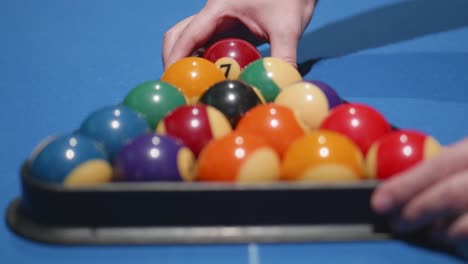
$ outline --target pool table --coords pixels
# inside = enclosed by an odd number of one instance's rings
[[[49,135],[73,130],[92,111],[102,106],[118,103],[132,86],[146,80],[158,79],[163,73],[161,58],[162,41],[165,31],[180,20],[198,11],[204,4],[203,0],[191,1],[177,0],[167,1],[145,0],[136,1],[112,0],[93,1],[23,0],[5,0],[0,3],[0,113],[1,134],[0,141],[0,207],[5,213],[11,201],[21,194],[19,173],[22,163],[41,140]],[[403,128],[415,128],[429,133],[445,145],[453,143],[468,135],[468,122],[464,122],[468,108],[468,17],[465,13],[468,7],[468,2],[463,0],[440,1],[428,0],[360,0],[354,1],[320,0],[313,18],[300,41],[298,53],[299,68],[306,78],[322,80],[330,84],[347,100],[367,103],[377,108],[394,124]],[[449,254],[397,240],[308,242],[294,243],[266,243],[195,245],[85,246],[81,245],[70,246],[39,243],[21,237],[12,232],[4,221],[0,228],[0,263],[7,263],[188,263],[313,263],[463,263],[464,261]],[[258,47],[265,57],[270,53],[268,45]]]

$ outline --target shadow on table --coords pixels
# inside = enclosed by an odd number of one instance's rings
[[[436,241],[430,237],[431,230],[427,229],[419,232],[404,236],[395,235],[393,238],[409,245],[421,248],[422,249],[436,251],[441,253],[446,254],[456,259],[463,261],[468,261],[468,256],[464,250],[468,249],[468,244],[463,244],[458,245],[445,243],[442,241]]]
[[[386,234],[388,239],[396,240],[414,247],[420,248],[426,250],[436,251],[440,253],[445,254],[459,260],[468,261],[468,241],[457,244],[449,242],[444,239],[438,238],[434,235],[432,228],[430,226],[422,228],[413,232],[402,234],[392,231],[392,223],[397,215],[388,215],[386,216],[378,216],[373,219],[373,231],[377,234]]]
[[[298,51],[298,68],[303,76],[309,72],[314,65],[322,59],[347,55],[359,51],[382,46],[436,33],[468,26],[468,0],[449,0],[445,1],[435,0],[414,0],[397,3],[371,10],[362,13],[324,26],[314,31],[304,34],[299,44]],[[269,54],[269,49],[264,52]]]
[[[304,77],[318,62],[324,59],[343,56],[360,51],[379,47],[432,34],[448,31],[468,26],[468,0],[449,0],[445,1],[435,0],[412,0],[393,4],[367,11],[362,13],[324,26],[314,31],[304,34],[298,46],[298,69]],[[394,238],[422,248],[445,252],[457,258],[461,257],[453,246],[430,242],[426,235],[427,230],[418,234],[406,237],[395,236]],[[269,54],[270,50],[265,50],[264,55]]]

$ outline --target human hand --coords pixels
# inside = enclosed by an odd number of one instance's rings
[[[374,193],[371,202],[372,206],[377,213],[394,215],[392,226],[397,233],[404,234],[428,228],[429,232],[429,237],[439,242],[451,245],[458,245],[468,242],[468,138],[445,148],[440,154],[432,159],[423,162],[409,170],[393,177],[380,185]]]
[[[166,32],[163,42],[163,61],[165,69],[174,62],[187,56],[196,50],[222,37],[242,37],[251,41],[257,39],[271,43],[271,56],[280,58],[296,66],[297,44],[304,30],[307,26],[312,16],[316,0],[292,0],[288,1],[276,0],[209,0],[200,12],[181,21]]]

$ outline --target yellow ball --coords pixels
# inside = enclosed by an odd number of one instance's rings
[[[299,81],[284,88],[275,99],[275,103],[286,106],[294,110],[298,116],[302,119],[308,128],[313,130],[318,129],[323,120],[326,118],[331,108],[328,101],[327,97],[321,89],[314,84],[306,81]]]

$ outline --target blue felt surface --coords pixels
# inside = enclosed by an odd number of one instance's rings
[[[458,261],[449,259],[445,255],[397,242],[357,242],[353,243],[322,243],[318,244],[270,245],[260,246],[258,250],[260,258],[260,263],[269,263],[273,264],[280,263],[293,263],[298,264],[315,262],[324,264],[341,263],[380,263],[384,264],[397,263],[458,263]]]
[[[71,131],[77,127],[87,114],[100,107],[119,102],[130,88],[143,81],[159,78],[162,73],[161,46],[164,32],[178,21],[198,11],[205,1],[174,0],[170,1],[142,0],[138,1],[110,0],[93,1],[25,0],[2,0],[0,4],[0,122],[0,210],[5,211],[9,202],[20,194],[18,171],[21,163],[40,140],[51,134]],[[402,127],[418,128],[432,134],[444,144],[455,142],[468,134],[468,123],[463,121],[468,108],[467,76],[468,62],[468,18],[463,17],[468,2],[459,0],[445,1],[421,0],[415,1],[375,0],[321,0],[311,23],[301,42],[299,53],[299,61],[322,58],[305,77],[329,81],[346,99],[368,103],[377,107],[394,123]],[[72,247],[44,245],[24,240],[11,233],[4,222],[0,226],[0,263],[137,263],[405,263],[462,263],[449,256],[395,241],[377,242],[324,243],[265,245],[224,245],[210,246]],[[264,45],[262,51],[268,54],[268,46]]]
[[[412,128],[421,130],[434,136],[444,144],[449,144],[457,141],[468,135],[468,124],[464,121],[468,108],[468,95],[466,88],[468,76],[462,72],[467,69],[468,53],[422,53],[372,54],[353,55],[335,59],[330,59],[319,62],[305,78],[327,80],[347,100],[367,103],[379,109],[393,123],[402,128]]]

